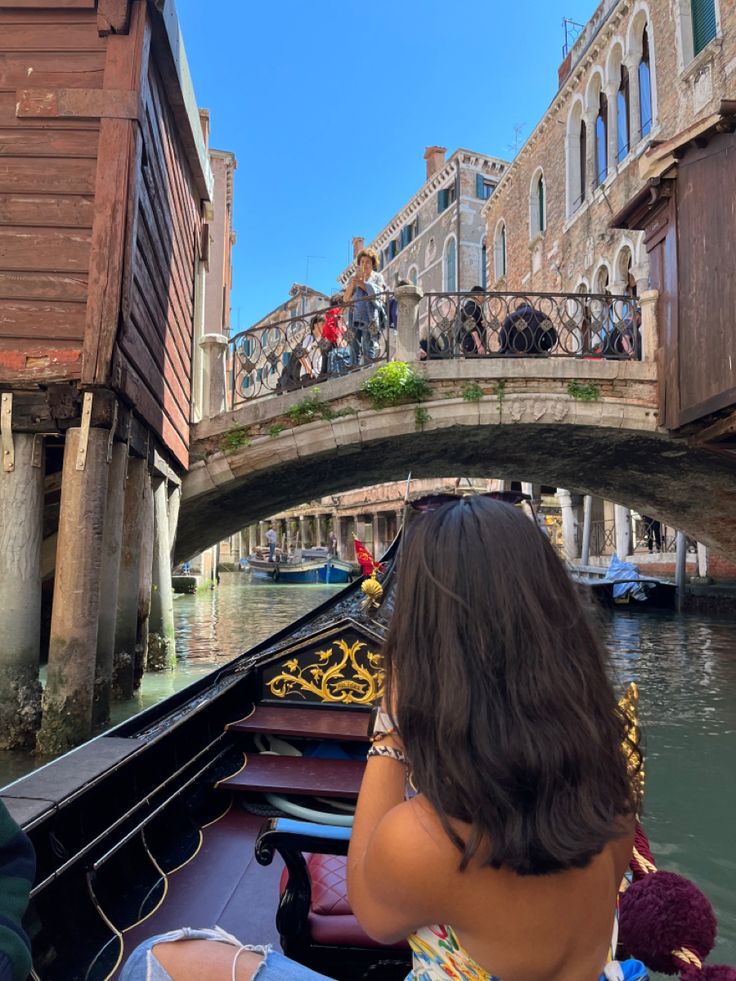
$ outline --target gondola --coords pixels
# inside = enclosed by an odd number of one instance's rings
[[[143,938],[183,926],[220,927],[251,943],[280,945],[287,954],[340,981],[399,981],[410,971],[411,957],[407,944],[381,949],[363,933],[346,900],[345,862],[351,819],[365,763],[371,707],[380,699],[384,676],[380,650],[391,614],[397,570],[398,541],[385,556],[381,583],[375,576],[347,586],[321,606],[219,670],[4,789],[2,799],[33,841],[39,866],[26,925],[35,951],[33,977],[39,981],[107,981],[116,977],[125,958]]]

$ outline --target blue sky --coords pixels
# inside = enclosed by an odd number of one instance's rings
[[[232,294],[232,330],[244,329],[285,299],[293,282],[304,282],[329,294],[349,258],[352,235],[371,239],[424,182],[424,146],[445,145],[451,153],[458,145],[503,158],[514,156],[515,127],[521,125],[522,144],[554,96],[563,40],[563,16],[584,23],[596,8],[595,0],[455,0],[451,3],[434,0],[209,0],[176,0],[198,101],[211,110],[211,146],[236,153],[234,283]]]

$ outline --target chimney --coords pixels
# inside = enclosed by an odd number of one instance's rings
[[[445,164],[445,156],[447,148],[439,146],[431,146],[425,148],[424,158],[426,162],[426,181],[430,180]]]
[[[358,237],[352,237],[353,259],[356,259],[360,251],[363,250],[365,243],[364,237]]]
[[[209,149],[210,118],[210,111],[207,109],[200,109],[199,112],[200,123],[205,145]]]

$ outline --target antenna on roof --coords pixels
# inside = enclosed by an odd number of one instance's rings
[[[519,150],[521,139],[521,133],[525,126],[525,122],[514,126],[514,142],[507,145],[507,149],[512,152],[514,157],[515,157]]]

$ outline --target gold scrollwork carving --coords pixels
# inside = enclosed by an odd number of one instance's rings
[[[278,698],[285,698],[293,694],[301,695],[312,694],[324,702],[347,704],[368,705],[382,698],[385,675],[382,665],[382,655],[369,651],[362,641],[356,641],[352,645],[342,640],[336,640],[334,646],[316,653],[317,661],[301,666],[295,658],[284,663],[282,671],[266,683],[271,694]]]
[[[645,787],[645,773],[641,751],[637,748],[640,741],[640,727],[638,715],[638,702],[639,696],[638,687],[635,682],[631,682],[619,701],[619,707],[625,718],[627,729],[626,735],[622,749],[626,758],[629,776],[633,783],[639,800],[643,799]]]

